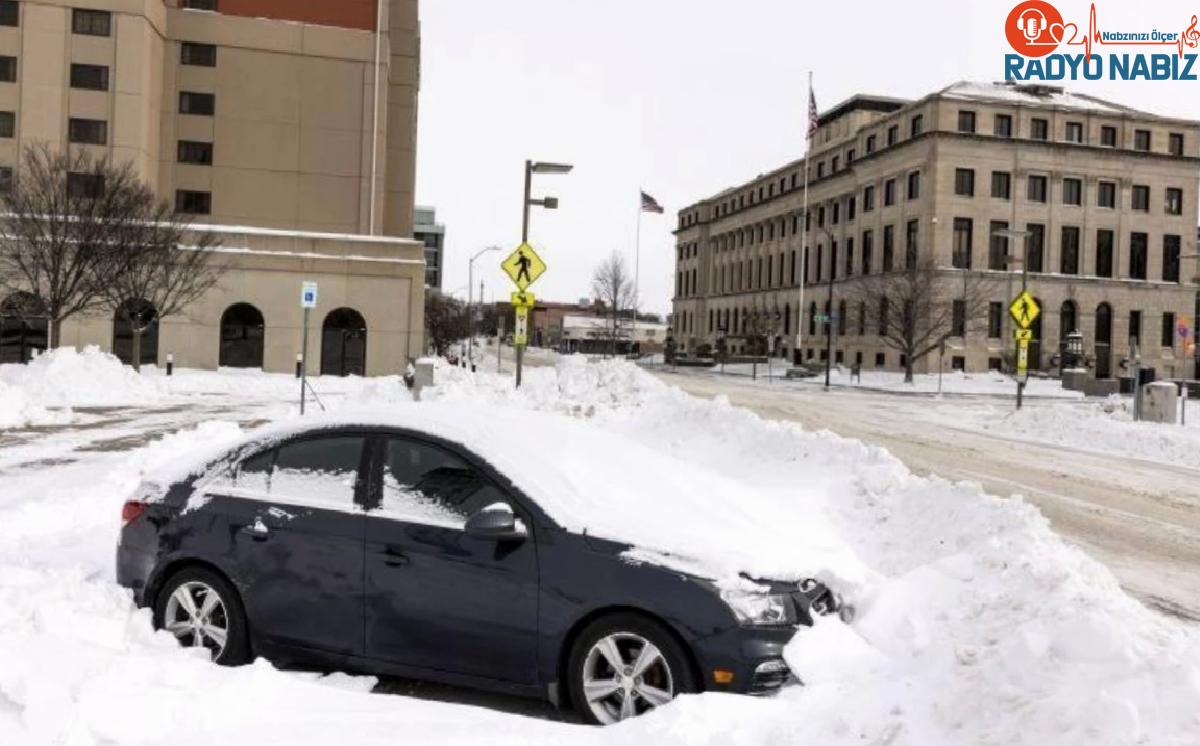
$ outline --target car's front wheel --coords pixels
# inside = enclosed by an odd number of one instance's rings
[[[580,716],[589,723],[607,725],[639,715],[668,703],[678,694],[698,691],[695,677],[684,650],[672,634],[655,621],[633,613],[617,613],[594,620],[581,633],[574,644],[567,666],[568,686],[572,702]]]
[[[224,665],[238,665],[248,662],[250,658],[246,618],[236,591],[224,578],[208,569],[196,567],[179,571],[168,579],[157,596],[154,613],[155,626],[168,631],[184,646],[206,649],[214,662]]]

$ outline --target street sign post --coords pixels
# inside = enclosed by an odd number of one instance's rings
[[[301,288],[301,305],[303,311],[302,351],[301,356],[301,382],[300,413],[304,415],[306,400],[306,384],[307,362],[308,332],[310,311],[317,306],[318,292],[318,283],[310,281],[303,281]]]
[[[1027,290],[1023,289],[1019,295],[1013,300],[1009,307],[1010,315],[1016,325],[1014,332],[1014,338],[1016,345],[1016,378],[1018,386],[1017,397],[1017,409],[1021,407],[1023,391],[1028,379],[1028,363],[1029,345],[1033,336],[1031,327],[1040,314],[1040,307],[1036,300]]]
[[[524,241],[501,263],[501,268],[510,278],[517,287],[517,292],[512,293],[510,297],[515,313],[515,323],[513,339],[515,354],[515,385],[519,388],[521,383],[523,362],[523,350],[527,343],[528,333],[528,316],[535,303],[534,294],[526,292],[528,287],[540,277],[547,269],[546,265],[530,244]]]

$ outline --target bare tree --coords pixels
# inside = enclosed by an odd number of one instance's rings
[[[949,337],[969,335],[986,323],[991,282],[980,275],[939,269],[931,256],[908,263],[906,267],[896,272],[861,276],[848,285],[845,297],[851,305],[864,304],[866,317],[884,345],[900,352],[905,363],[905,382],[912,382],[915,363],[940,347]]]
[[[106,302],[102,292],[119,270],[109,238],[140,218],[136,205],[143,188],[131,166],[114,166],[109,160],[93,158],[87,151],[57,152],[46,146],[31,146],[25,150],[20,168],[9,191],[0,199],[4,214],[0,218],[0,289],[10,292],[27,292],[38,298],[49,322],[49,347],[61,345],[61,324],[67,317],[96,310]]]
[[[445,356],[451,344],[467,337],[469,333],[469,325],[465,304],[449,295],[430,289],[425,293],[425,322],[428,338],[437,356]]]
[[[134,370],[140,370],[142,339],[148,329],[165,318],[181,313],[218,283],[226,268],[213,254],[220,242],[211,232],[196,230],[188,217],[176,213],[165,201],[158,200],[148,186],[138,183],[130,201],[130,207],[139,219],[126,221],[108,236],[108,244],[115,252],[111,259],[116,265],[116,271],[109,283],[100,289],[108,305],[129,327],[132,337],[131,359]]]
[[[592,280],[592,294],[606,306],[610,321],[608,332],[611,352],[615,356],[617,341],[620,335],[620,321],[622,314],[633,308],[635,300],[635,289],[623,255],[615,250],[594,269]]]

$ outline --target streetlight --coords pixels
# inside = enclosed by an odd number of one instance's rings
[[[829,392],[831,385],[831,369],[833,354],[832,348],[833,320],[833,290],[837,264],[835,243],[831,232],[823,226],[818,226],[818,230],[824,234],[829,246],[829,277],[827,289],[827,306],[829,310],[825,315],[826,347],[826,358],[824,390]],[[817,268],[819,280],[820,264]]]
[[[1032,233],[1027,230],[1008,229],[994,230],[993,234],[1012,240],[1021,239],[1025,240],[1023,257],[1018,257],[1006,252],[1006,271],[1011,263],[1018,262],[1022,265],[1022,279],[1021,288],[1023,293],[1027,290],[1028,270],[1028,257],[1029,251],[1028,238]],[[1023,393],[1025,382],[1018,373],[1017,384],[1016,409],[1021,409],[1023,400]],[[1014,353],[1019,357],[1020,343],[1014,340]],[[1007,272],[1009,284],[1009,295],[1011,298],[1011,272]]]
[[[534,162],[526,159],[524,174],[524,192],[522,208],[522,227],[521,244],[527,243],[530,212],[531,205],[537,205],[547,209],[558,209],[558,198],[549,196],[534,200],[531,196],[532,174],[555,174],[564,175],[572,172],[573,166],[569,164],[546,162]],[[515,358],[515,387],[520,388],[522,374],[524,344],[516,345]]]
[[[501,247],[495,246],[489,246],[475,253],[469,260],[468,303],[467,302],[468,316],[468,332],[469,336],[468,353],[468,359],[472,372],[475,366],[473,357],[473,353],[475,329],[474,326],[475,316],[472,303],[473,299],[473,264],[479,257],[486,253],[499,251]]]

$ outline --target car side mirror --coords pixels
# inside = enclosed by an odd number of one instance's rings
[[[522,521],[516,518],[509,505],[502,503],[496,503],[480,510],[468,518],[464,528],[466,534],[475,538],[489,540],[520,540],[526,538],[527,531]]]

